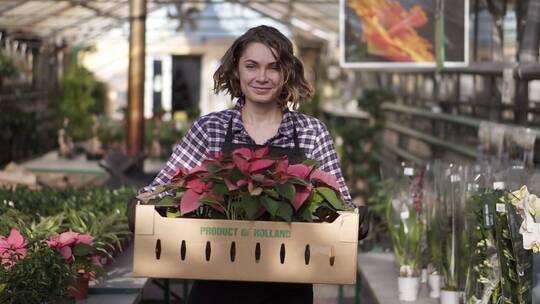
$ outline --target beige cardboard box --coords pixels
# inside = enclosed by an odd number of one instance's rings
[[[332,223],[319,223],[218,220],[162,217],[155,209],[153,205],[138,205],[136,211],[133,271],[135,276],[144,277],[252,281],[286,282],[336,284],[354,284],[356,279],[357,263],[358,215],[356,212],[340,212],[340,216]]]

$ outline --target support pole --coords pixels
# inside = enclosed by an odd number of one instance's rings
[[[146,0],[130,0],[130,15],[129,58],[128,85],[127,140],[127,154],[132,157],[144,151],[144,90],[145,68],[145,32],[146,10]]]

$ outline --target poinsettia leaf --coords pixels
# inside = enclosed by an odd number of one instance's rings
[[[304,204],[298,211],[296,215],[296,217],[303,221],[309,222],[313,222],[312,213],[310,210],[310,208],[309,204]]]
[[[261,182],[265,180],[265,176],[262,174],[255,174],[251,176],[251,177],[254,181]]]
[[[258,196],[263,192],[263,188],[259,187],[258,187],[254,188],[254,189],[250,191],[250,194],[253,196]]]
[[[197,193],[191,189],[188,189],[182,197],[180,205],[180,209],[182,214],[186,214],[195,210],[200,206],[200,202],[198,201],[201,195]]]
[[[81,257],[89,255],[95,252],[96,250],[95,248],[86,244],[80,243],[73,246],[73,255],[76,256]]]
[[[183,191],[176,191],[175,197],[177,198],[181,198],[185,192],[185,190]]]
[[[157,206],[168,206],[177,205],[178,203],[178,198],[174,196],[170,196],[168,195],[159,200],[154,204]]]
[[[279,199],[279,194],[273,189],[270,188],[266,188],[262,191],[270,197],[274,199]]]
[[[264,195],[261,199],[261,201],[263,205],[271,216],[274,218],[279,208],[279,202],[269,197],[265,196]]]
[[[309,207],[310,212],[312,215],[315,211],[321,204],[324,200],[324,197],[316,191],[312,191],[312,195],[309,199],[310,202]]]
[[[276,213],[276,217],[279,217],[283,219],[288,222],[292,221],[293,209],[289,203],[283,202],[279,202],[279,207]]]
[[[229,193],[229,189],[228,188],[225,184],[215,182],[212,187],[212,191],[219,196],[223,196]]]
[[[252,162],[250,168],[250,172],[255,172],[266,169],[273,165],[275,162],[275,160],[264,159],[260,159]]]
[[[312,166],[316,168],[317,168],[321,165],[320,164],[317,160],[311,159],[307,159],[301,163],[307,166]]]
[[[313,168],[312,166],[307,166],[301,163],[300,164],[290,165],[287,169],[287,174],[293,176],[303,179],[308,177],[311,172],[312,172]]]
[[[256,215],[259,208],[258,200],[257,197],[247,195],[243,195],[241,199],[242,208],[243,208],[246,214],[247,218],[251,220],[254,219]]]
[[[245,179],[246,177],[238,168],[234,168],[228,172],[228,177],[230,178],[231,182],[235,183],[239,180]]]
[[[219,204],[219,201],[216,199],[211,197],[206,196],[199,198],[199,200],[200,203],[208,205]]]
[[[269,146],[267,145],[262,148],[260,148],[255,151],[254,150],[253,156],[256,158],[263,158],[263,157],[268,155],[269,151]]]
[[[337,191],[339,191],[339,185],[335,176],[331,174],[321,170],[315,170],[311,175],[311,179],[313,183],[318,184],[320,184],[324,186],[327,186]]]
[[[294,177],[289,177],[288,182],[298,185],[307,186],[309,183],[306,181],[297,177],[292,176]]]
[[[295,189],[295,194],[293,202],[293,206],[296,211],[300,209],[300,208],[311,194],[312,190],[312,187],[313,186],[309,185],[305,187],[303,186],[296,186]]]
[[[317,187],[316,189],[318,193],[322,195],[325,199],[328,202],[336,209],[340,210],[344,210],[345,208],[343,201],[337,196],[335,191],[332,189],[325,187]]]
[[[208,172],[212,173],[216,173],[222,170],[222,166],[221,166],[217,163],[209,163],[207,167]]]
[[[290,202],[293,202],[295,195],[295,190],[294,185],[290,184],[276,184],[275,187],[277,191],[279,194]]]

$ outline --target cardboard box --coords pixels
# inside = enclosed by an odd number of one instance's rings
[[[251,281],[339,284],[354,284],[356,280],[358,231],[358,214],[354,212],[340,212],[340,216],[332,223],[318,223],[255,221],[241,221],[162,217],[155,209],[153,205],[137,205],[136,210],[133,271],[135,276],[143,277]]]

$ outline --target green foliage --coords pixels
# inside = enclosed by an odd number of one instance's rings
[[[401,208],[398,206],[394,206],[392,199],[388,199],[386,209],[386,220],[392,241],[393,248],[395,255],[397,264],[400,269],[400,276],[418,276],[418,265],[420,260],[421,244],[422,236],[424,228],[421,218],[417,213],[414,205],[406,205]]]
[[[10,77],[17,76],[19,72],[19,70],[15,64],[14,60],[2,52],[0,50],[0,77]]]
[[[94,96],[96,88],[98,88],[98,83],[93,74],[83,67],[75,63],[70,63],[66,69],[60,84],[60,94],[58,102],[59,119],[69,118],[69,126],[66,133],[71,136],[74,141],[81,141],[89,138],[92,122],[91,116],[96,109],[98,103]]]
[[[531,296],[530,283],[532,265],[531,264],[532,257],[530,251],[524,252],[521,237],[517,232],[522,221],[516,222],[517,217],[516,212],[511,203],[507,201],[503,191],[495,191],[492,200],[497,203],[504,204],[506,212],[495,212],[495,235],[497,247],[497,253],[501,270],[501,294],[500,303],[508,303],[519,304],[530,303]],[[512,219],[514,223],[508,220]]]
[[[33,303],[59,303],[61,299],[66,297],[68,287],[72,279],[72,272],[62,256],[58,252],[47,245],[39,241],[32,241],[29,245],[28,255],[25,259],[19,260],[15,266],[8,270],[0,266],[0,303],[20,304]]]
[[[488,303],[497,303],[497,300],[500,296],[500,267],[497,255],[497,250],[495,246],[495,232],[490,214],[487,210],[493,210],[494,204],[498,199],[496,195],[493,195],[493,191],[489,189],[485,189],[478,193],[473,195],[470,200],[473,213],[476,219],[476,224],[472,233],[470,241],[471,247],[471,260],[468,268],[466,282],[466,302],[469,304],[475,304],[481,301]]]

